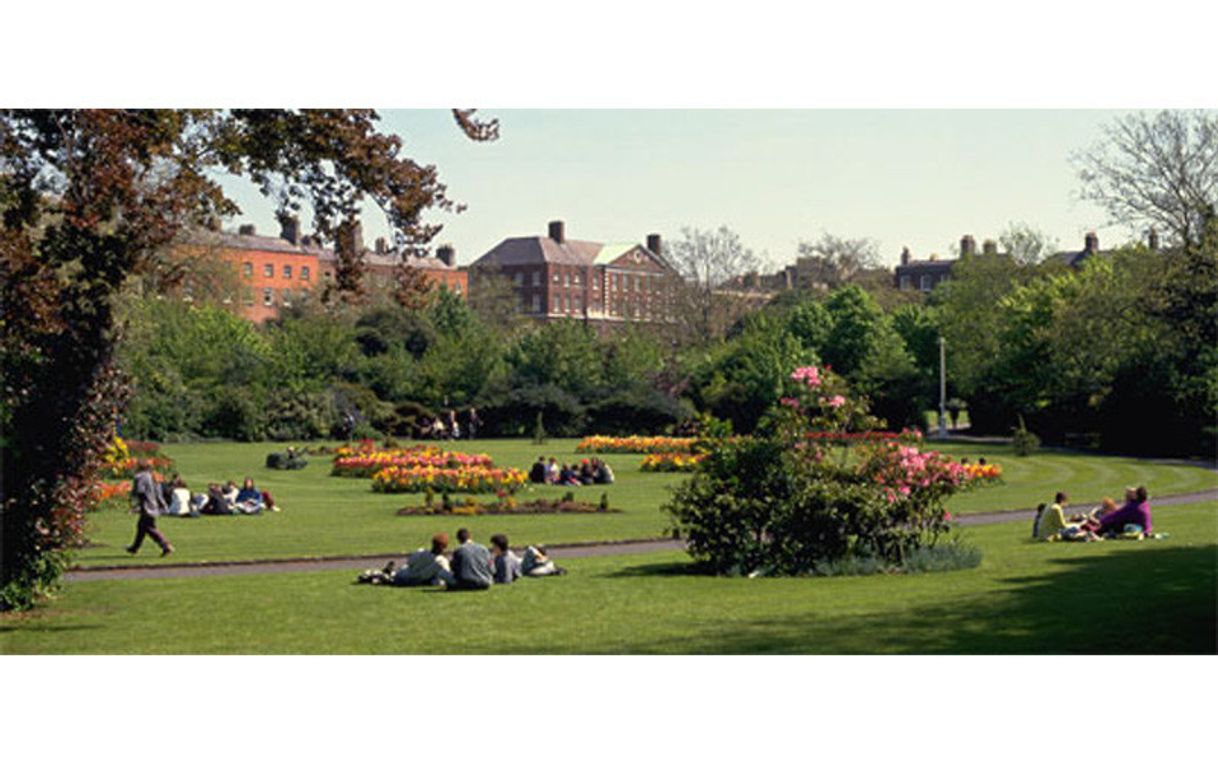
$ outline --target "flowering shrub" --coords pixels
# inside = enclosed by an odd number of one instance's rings
[[[96,499],[95,508],[122,507],[127,507],[132,485],[130,480],[115,482],[99,482],[94,485],[94,495]]]
[[[644,457],[640,467],[642,472],[691,472],[697,470],[699,464],[707,456],[703,454],[692,454],[670,453],[668,454],[650,454]]]
[[[102,457],[102,475],[107,478],[132,478],[136,472],[139,458],[149,460],[155,472],[164,473],[171,471],[174,467],[174,461],[160,453],[158,444],[152,442],[126,441],[120,437],[114,436]]]
[[[391,465],[406,468],[423,467],[441,468],[490,467],[494,464],[490,456],[483,454],[469,454],[442,450],[438,447],[421,445],[408,449],[400,449],[347,454],[337,453],[333,461],[331,475],[350,477],[369,477]]]
[[[932,546],[951,526],[942,502],[966,487],[975,475],[943,454],[919,450],[920,436],[911,430],[896,434],[877,431],[879,422],[869,414],[867,400],[851,396],[843,379],[824,368],[804,367],[790,374],[790,387],[761,422],[755,437],[706,441],[707,455],[691,479],[680,486],[665,509],[670,513],[692,556],[718,573],[810,574],[846,558],[871,559],[884,568],[901,567],[921,548]]]
[[[459,503],[444,505],[426,504],[419,506],[407,506],[399,509],[397,514],[402,516],[425,515],[483,515],[577,513],[584,514],[602,512],[619,512],[592,503],[572,500],[552,500],[540,499],[522,503],[518,503],[510,497],[487,503],[477,503],[471,498]]]
[[[372,487],[374,491],[387,493],[438,492],[460,492],[481,493],[514,492],[524,485],[527,477],[525,472],[511,468],[496,468],[479,465],[458,467],[438,467],[425,465],[407,466],[392,465],[377,471],[372,477]]]
[[[637,436],[621,437],[599,436],[590,436],[583,439],[576,447],[576,453],[637,453],[646,454],[687,453],[691,452],[697,439],[690,437],[665,437],[659,436],[651,437]]]

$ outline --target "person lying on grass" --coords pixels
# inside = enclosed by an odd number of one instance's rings
[[[263,510],[264,504],[263,497],[260,491],[255,487],[253,479],[247,476],[243,482],[243,486],[234,499],[234,507],[238,510],[246,514],[258,514]]]
[[[490,540],[494,571],[494,584],[510,584],[521,576],[521,559],[511,552],[507,536],[503,534],[494,534]]]
[[[527,546],[521,564],[521,570],[524,576],[541,577],[552,575],[566,575],[566,569],[557,566],[548,557],[544,546]]]

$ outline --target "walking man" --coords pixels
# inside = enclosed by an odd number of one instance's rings
[[[138,552],[145,536],[150,536],[162,549],[162,558],[174,552],[172,546],[156,526],[156,516],[167,508],[160,488],[153,478],[151,464],[147,459],[140,459],[138,463],[131,492],[133,504],[133,510],[139,513],[135,539],[132,545],[125,550],[133,555]]]

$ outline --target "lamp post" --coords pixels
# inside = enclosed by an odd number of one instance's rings
[[[939,406],[939,438],[946,438],[946,389],[945,376],[946,372],[945,355],[945,340],[943,336],[939,336],[940,369],[939,388],[940,393]]]

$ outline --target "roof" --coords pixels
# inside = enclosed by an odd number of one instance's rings
[[[530,236],[505,239],[477,260],[474,265],[494,264],[500,266],[544,263],[544,262],[585,266],[593,263],[603,245],[595,242],[570,240],[560,243],[547,236]]]
[[[609,264],[627,252],[639,246],[638,244],[628,243],[616,243],[604,245],[594,259],[594,264]]]
[[[898,275],[904,273],[934,273],[947,272],[951,270],[957,260],[953,259],[945,260],[912,260],[906,264],[901,264],[896,267],[896,272]]]
[[[204,230],[191,233],[187,239],[190,244],[223,248],[230,248],[312,256],[323,262],[334,262],[338,256],[333,249],[315,245],[306,245],[294,244],[284,238],[258,235],[248,235],[226,232],[217,232]],[[364,264],[370,266],[393,267],[401,260],[397,254],[381,255],[370,249],[364,249]],[[457,271],[457,267],[448,265],[436,257],[422,257],[412,256],[407,258],[407,262],[412,266],[428,269]]]

